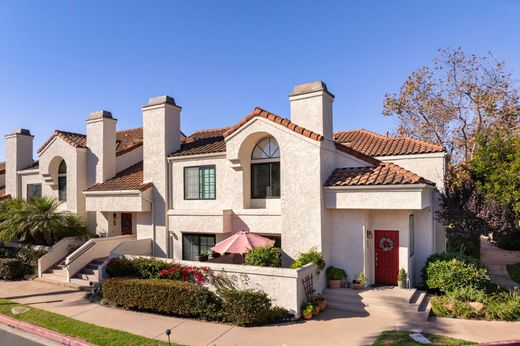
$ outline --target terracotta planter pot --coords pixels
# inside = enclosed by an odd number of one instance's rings
[[[327,306],[326,300],[322,300],[321,302],[320,300],[320,304],[319,307],[320,311],[324,311],[326,308],[326,304]]]
[[[365,288],[365,284],[363,283],[353,283],[352,286],[352,288],[356,290],[360,290]]]
[[[316,315],[320,313],[321,312],[320,305],[316,306],[315,307],[315,311],[314,315]]]
[[[311,312],[305,312],[304,310],[303,315],[304,320],[308,320],[312,319],[313,315],[313,313]]]
[[[331,288],[339,288],[341,285],[341,280],[329,280],[329,284]]]

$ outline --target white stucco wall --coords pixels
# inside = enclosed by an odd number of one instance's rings
[[[122,155],[116,156],[116,172],[119,172],[143,160],[143,146],[134,149]]]

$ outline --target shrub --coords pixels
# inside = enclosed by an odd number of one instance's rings
[[[281,252],[281,248],[271,247],[258,247],[248,251],[245,257],[244,264],[247,265],[266,267],[281,267],[282,263]]]
[[[326,271],[326,275],[328,280],[342,280],[346,278],[347,276],[346,272],[343,269],[331,266],[329,266]]]
[[[184,317],[204,318],[205,319],[214,320],[219,318],[220,302],[216,294],[204,287],[199,285],[187,282],[152,279],[127,279],[117,278],[103,281],[102,286],[103,298],[110,303],[124,308],[145,311],[154,312]]]
[[[157,259],[149,258],[137,258],[133,259],[119,258],[114,258],[109,261],[106,269],[107,273],[110,277],[131,277],[145,279],[159,278],[160,272],[164,270],[173,265],[172,264]]]
[[[326,264],[322,253],[318,251],[315,247],[314,247],[309,250],[309,251],[305,253],[301,253],[296,261],[292,263],[291,268],[293,269],[300,268],[310,263],[316,264],[321,271],[325,268]]]
[[[267,294],[261,291],[247,290],[239,291],[235,290],[226,289],[219,292],[222,302],[222,316],[225,321],[241,326],[254,326],[264,324],[268,321],[271,313],[271,301]]]
[[[501,248],[502,249],[513,251],[519,251],[520,249],[520,232],[516,231],[508,234],[494,234],[493,237],[496,242],[497,247]]]
[[[4,259],[0,259],[0,279],[9,280],[16,280],[21,279],[24,275],[24,270],[25,268],[23,264],[20,260],[16,259],[6,258],[8,259],[2,258]]]
[[[273,307],[269,310],[267,322],[271,323],[282,322],[287,320],[291,315],[288,310],[282,307],[274,306],[276,307]]]
[[[441,254],[435,254],[429,257],[422,271],[423,281],[429,289],[438,290],[442,292],[446,292],[465,287],[479,289],[484,289],[490,286],[491,281],[487,269],[477,259],[457,253],[443,253]]]

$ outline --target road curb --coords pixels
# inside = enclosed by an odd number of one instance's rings
[[[68,336],[39,326],[37,326],[27,322],[18,320],[4,315],[0,315],[0,322],[9,326],[22,330],[26,332],[46,338],[64,345],[75,346],[96,346],[83,340]]]

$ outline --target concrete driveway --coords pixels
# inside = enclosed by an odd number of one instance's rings
[[[186,319],[122,310],[93,304],[84,299],[84,292],[57,286],[43,282],[29,281],[7,282],[0,281],[0,297],[12,300],[64,315],[78,320],[121,330],[151,338],[167,340],[164,331],[168,328],[172,329],[172,341],[188,345],[363,345],[370,345],[383,330],[404,330],[415,329],[481,342],[520,338],[520,323],[473,321],[446,319],[439,319],[431,321],[410,320],[396,312],[391,312],[358,316],[330,309],[319,315],[317,319],[306,322],[300,322],[251,328],[236,327],[224,324]]]

